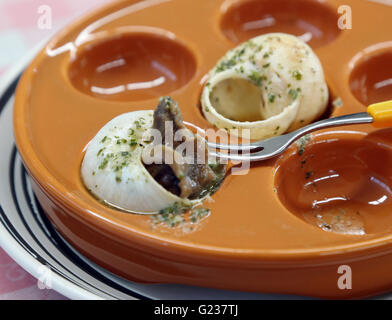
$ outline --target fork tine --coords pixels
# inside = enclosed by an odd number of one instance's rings
[[[241,155],[228,153],[228,154],[212,152],[209,153],[219,158],[232,160],[245,161],[258,161],[268,159],[276,156],[282,153],[286,149],[295,141],[306,134],[310,133],[314,131],[338,126],[359,124],[372,123],[374,120],[372,116],[366,112],[359,112],[361,113],[350,114],[322,120],[313,123],[294,131],[268,139],[255,142],[245,145],[221,145],[207,142],[208,147],[217,149],[235,151],[247,151],[249,152]],[[263,149],[258,151],[257,149]]]
[[[230,153],[209,152],[210,155],[217,158],[222,159],[235,161],[250,162],[264,160],[272,158],[277,154],[275,153],[265,152],[264,150],[254,153],[233,154],[229,152]]]
[[[237,144],[239,145],[231,144],[218,144],[210,142],[207,141],[207,144],[208,148],[215,149],[225,150],[242,151],[251,151],[253,150],[262,148],[262,146],[260,142],[257,142],[249,144]]]

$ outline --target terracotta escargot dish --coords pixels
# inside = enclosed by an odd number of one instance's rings
[[[244,291],[292,294],[333,298],[365,297],[392,289],[392,276],[388,271],[392,264],[392,168],[387,162],[392,158],[392,130],[363,125],[325,130],[304,137],[279,156],[263,162],[248,164],[223,161],[212,154],[207,144],[212,132],[221,143],[225,138],[229,143],[262,140],[288,133],[321,119],[365,111],[368,104],[392,98],[392,46],[389,35],[392,19],[380,21],[377,16],[392,15],[392,7],[366,1],[314,0],[172,0],[122,1],[114,2],[74,22],[49,41],[24,72],[16,92],[14,110],[14,131],[17,148],[30,177],[36,197],[56,229],[74,248],[102,267],[129,280],[146,283],[176,283]],[[352,29],[339,28],[340,5],[350,5],[358,21],[373,20],[371,24],[358,24]],[[341,290],[337,284],[340,265],[350,265],[355,285],[351,290]]]

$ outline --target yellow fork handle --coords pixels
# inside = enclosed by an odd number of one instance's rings
[[[367,111],[373,118],[374,120],[373,125],[376,127],[381,128],[388,127],[392,127],[392,100],[383,102],[379,103],[376,103],[368,106]]]

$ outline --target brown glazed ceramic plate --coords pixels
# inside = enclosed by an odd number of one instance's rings
[[[91,139],[104,124],[119,114],[135,110],[153,109],[161,95],[170,95],[179,102],[185,122],[203,129],[211,128],[198,107],[200,94],[208,72],[225,52],[239,43],[256,35],[276,31],[291,33],[307,39],[322,62],[331,94],[331,104],[325,117],[364,111],[368,103],[392,98],[392,44],[389,31],[392,27],[392,7],[365,0],[297,0],[240,0],[236,1],[210,0],[129,0],[116,2],[83,18],[61,32],[44,47],[24,73],[17,89],[14,112],[14,129],[18,150],[29,173],[36,195],[49,218],[60,233],[85,256],[114,273],[134,281],[152,283],[177,283],[246,291],[294,294],[322,297],[363,297],[392,289],[392,165],[392,129],[376,130],[370,126],[345,127],[315,134],[302,153],[295,144],[279,158],[253,165],[247,175],[229,175],[208,206],[212,213],[191,230],[152,226],[150,217],[124,213],[107,207],[95,200],[83,186],[79,173],[84,150]],[[340,5],[350,5],[353,16],[353,29],[343,30],[338,27]],[[352,288],[344,290],[338,286],[342,270],[341,266],[349,266],[352,274]],[[162,78],[166,79],[163,84],[148,90],[126,85]]]

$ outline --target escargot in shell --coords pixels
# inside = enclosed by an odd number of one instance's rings
[[[155,213],[175,204],[190,207],[200,203],[216,190],[225,175],[225,166],[217,163],[210,163],[205,142],[198,134],[194,134],[184,126],[179,107],[169,96],[160,99],[159,103],[155,111],[150,110],[136,111],[120,115],[108,122],[91,141],[87,147],[81,168],[82,181],[94,196],[112,207],[131,212],[140,213]],[[157,133],[161,138],[158,142],[153,139],[153,132]],[[181,133],[181,141],[172,140],[173,136],[177,136]],[[184,150],[193,149],[193,152],[186,156]],[[172,128],[168,132],[167,127]]]

